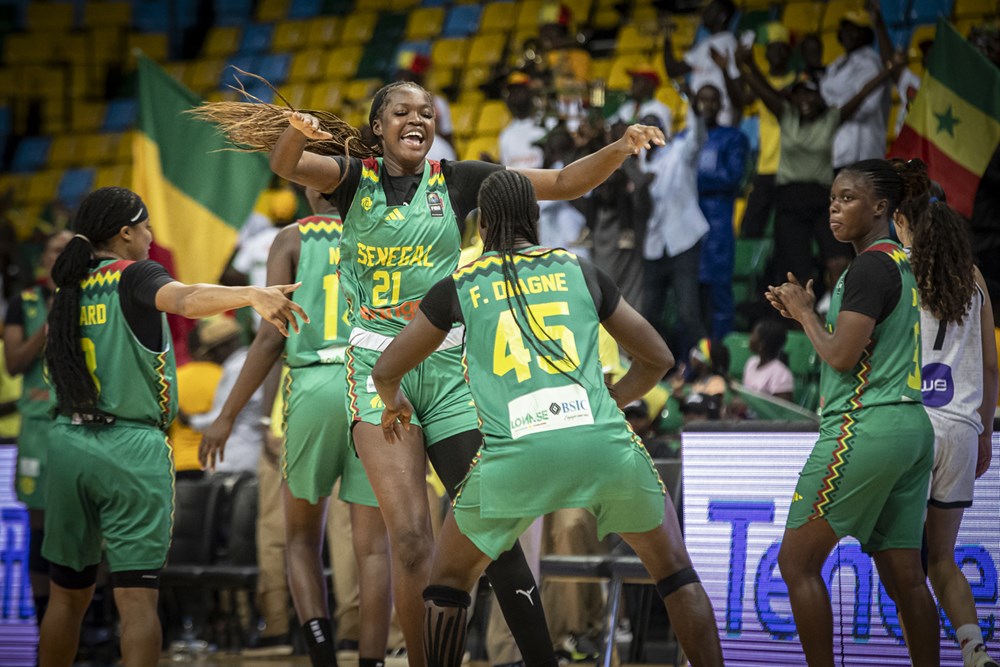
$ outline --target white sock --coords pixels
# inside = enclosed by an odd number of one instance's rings
[[[977,646],[983,644],[981,629],[975,624],[966,624],[956,629],[956,638],[961,648],[964,662],[967,665],[971,663],[971,659]]]

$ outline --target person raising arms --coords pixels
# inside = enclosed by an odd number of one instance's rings
[[[125,667],[152,667],[158,663],[161,646],[161,629],[157,613],[159,574],[167,556],[172,528],[173,490],[172,452],[165,431],[177,413],[174,354],[165,312],[196,319],[249,305],[283,334],[299,328],[298,318],[308,321],[304,311],[286,297],[298,285],[283,285],[266,288],[186,284],[172,279],[162,266],[147,259],[152,238],[149,212],[140,197],[126,188],[110,187],[94,191],[82,201],[71,225],[75,234],[51,269],[56,291],[49,317],[45,359],[56,398],[56,418],[52,429],[53,455],[50,459],[43,556],[50,562],[51,596],[41,627],[39,663],[44,667],[70,667],[76,655],[81,622],[94,592],[98,566],[105,551],[110,568],[114,597],[122,622],[121,650]]]

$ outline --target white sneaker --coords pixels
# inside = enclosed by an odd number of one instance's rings
[[[971,667],[1000,667],[1000,665],[993,659],[987,653],[984,645],[980,644],[974,652],[971,663],[970,662]]]

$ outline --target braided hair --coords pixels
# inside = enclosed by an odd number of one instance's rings
[[[862,177],[872,188],[876,197],[886,199],[888,204],[885,217],[890,218],[904,199],[904,188],[903,179],[889,161],[881,159],[869,159],[853,163],[842,171],[853,173]]]
[[[965,220],[943,201],[931,201],[931,184],[926,165],[920,160],[901,161],[896,159],[892,164],[904,181],[905,197],[899,208],[899,213],[905,216],[912,235],[910,260],[923,307],[933,313],[936,318],[946,323],[959,323],[964,319],[975,290],[972,252]]]
[[[81,283],[90,272],[95,249],[116,236],[122,227],[136,225],[148,218],[148,212],[141,198],[130,190],[119,187],[107,187],[96,190],[84,198],[71,223],[71,228],[75,233],[53,266],[51,276],[57,288],[48,320],[49,329],[45,357],[48,373],[56,392],[60,412],[64,414],[95,408],[98,398],[98,391],[93,378],[87,367],[79,333]]]
[[[516,263],[516,245],[526,242],[531,245],[538,245],[537,225],[540,213],[533,185],[523,174],[510,170],[501,170],[493,173],[482,182],[478,197],[481,226],[485,229],[484,250],[499,253],[503,278],[508,287],[508,308],[518,329],[538,355],[547,358],[553,368],[576,383],[580,382],[569,373],[579,368],[577,362],[570,357],[558,341],[551,338],[529,308],[526,299],[519,286]]]
[[[427,97],[429,101],[433,102],[433,99],[428,91],[418,84],[411,81],[398,81],[386,85],[379,89],[375,94],[371,104],[369,116],[369,126],[373,128],[375,120],[379,118],[384,110],[389,94],[397,90],[407,87],[413,88]]]

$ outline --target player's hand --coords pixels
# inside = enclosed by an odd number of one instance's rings
[[[224,452],[226,443],[232,431],[233,425],[233,420],[219,416],[203,434],[198,453],[199,461],[202,469],[215,470],[217,462],[221,463],[224,459]]]
[[[310,321],[307,315],[300,305],[290,300],[286,295],[296,291],[302,282],[291,285],[279,285],[262,288],[257,287],[251,288],[250,299],[250,305],[263,318],[275,326],[284,337],[289,336],[289,328],[298,333],[300,329],[296,314],[306,323]]]
[[[322,129],[320,122],[315,116],[297,111],[286,110],[285,113],[289,120],[289,124],[300,132],[309,139],[316,140],[326,140],[332,138],[332,133]]]
[[[396,395],[393,401],[386,401],[381,420],[383,434],[387,442],[391,443],[402,440],[404,430],[408,433],[413,412],[413,407],[400,389],[397,389]]]
[[[660,146],[664,146],[666,142],[663,132],[659,128],[637,124],[628,127],[622,137],[615,142],[615,145],[624,153],[629,156],[634,155],[638,155],[644,149],[650,149],[653,145]]]
[[[975,475],[977,479],[983,475],[990,467],[992,455],[992,435],[989,429],[980,434],[978,438],[978,453],[976,470]]]
[[[783,316],[800,321],[809,314],[813,312],[816,300],[813,290],[813,279],[809,280],[804,288],[793,274],[788,272],[788,282],[776,287],[769,286],[767,296],[768,300]]]

